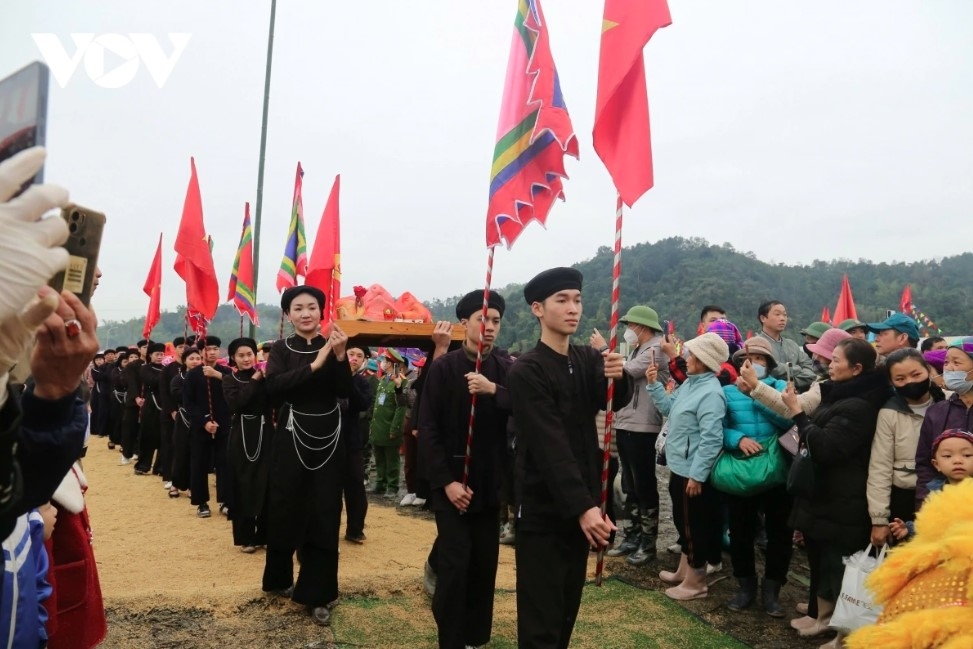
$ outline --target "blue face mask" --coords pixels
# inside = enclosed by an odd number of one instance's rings
[[[754,363],[752,365],[758,379],[764,379],[767,375],[767,370],[766,366],[760,364]]]
[[[943,371],[943,376],[945,387],[959,395],[965,394],[973,390],[973,381],[966,379],[970,372],[961,371]]]

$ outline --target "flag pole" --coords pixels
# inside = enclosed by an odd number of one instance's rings
[[[489,307],[489,297],[492,280],[495,247],[490,246],[488,254],[486,280],[483,295],[481,314],[480,328],[475,366],[475,373],[479,374],[481,369],[483,345],[483,340],[485,333],[485,324]],[[477,396],[474,392],[471,396],[470,413],[462,482],[464,488],[468,485],[469,471],[471,460],[471,448],[474,430]]]
[[[254,308],[256,308],[258,282],[261,217],[263,198],[263,190],[269,104],[276,5],[276,0],[271,0],[271,7],[268,40],[264,89],[261,134],[258,169],[258,182],[256,196],[256,206],[253,224],[253,282]],[[251,337],[256,338],[256,325],[251,321],[249,332]]]
[[[613,353],[617,350],[617,331],[619,316],[620,274],[621,242],[623,215],[623,205],[622,198],[619,192],[617,196],[613,263],[612,272],[612,285],[609,350]],[[607,390],[607,408],[605,420],[604,447],[602,473],[602,486],[600,508],[603,519],[606,518],[609,467],[610,463],[610,450],[613,428],[613,410],[614,380],[609,380]],[[604,558],[605,548],[600,548],[597,555],[595,582],[597,586],[601,586],[603,581]]]

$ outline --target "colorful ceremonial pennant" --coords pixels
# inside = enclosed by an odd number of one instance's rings
[[[579,157],[578,144],[562,94],[554,61],[550,49],[547,28],[539,0],[519,0],[515,22],[493,160],[486,230],[486,244],[491,249],[503,241],[510,248],[529,222],[536,221],[544,225],[555,199],[564,199],[562,180],[567,177],[564,165],[564,154]]]
[[[245,205],[245,215],[243,223],[241,236],[234,262],[230,280],[227,300],[232,301],[241,316],[247,316],[256,327],[259,323],[253,286],[253,237],[250,218],[250,210],[249,201]]]
[[[295,179],[291,215],[285,249],[276,281],[277,290],[281,292],[298,284],[298,277],[304,277],[307,273],[306,238],[303,214],[302,187],[303,169],[298,161]]]

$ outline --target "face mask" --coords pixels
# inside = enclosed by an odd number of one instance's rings
[[[966,380],[969,372],[959,371],[944,371],[943,377],[946,388],[960,395],[965,394],[973,390],[973,381]]]
[[[767,375],[767,369],[764,365],[753,363],[752,366],[755,372],[758,379],[764,379]]]
[[[630,328],[626,328],[623,334],[623,339],[629,346],[633,347],[638,346],[639,342],[638,334]]]
[[[904,385],[895,387],[896,393],[907,399],[918,399],[924,396],[928,393],[931,379],[927,378],[926,379],[914,382],[911,382]]]

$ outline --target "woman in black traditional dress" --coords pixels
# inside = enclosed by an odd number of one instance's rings
[[[253,553],[257,546],[266,545],[266,515],[270,465],[269,450],[273,418],[266,392],[263,373],[255,367],[258,345],[252,338],[239,338],[229,343],[228,349],[231,366],[235,367],[235,372],[223,377],[223,394],[232,415],[232,422],[228,445],[228,458],[233,499],[229,508],[229,517],[232,522],[234,543],[245,553]]]
[[[178,498],[181,492],[188,490],[190,486],[190,443],[189,430],[190,418],[183,404],[183,390],[186,372],[202,364],[202,354],[195,346],[186,345],[182,355],[182,367],[170,382],[170,397],[177,409],[177,414],[174,421],[173,440],[172,467],[171,471],[172,485],[169,491],[169,498]]]
[[[273,344],[266,370],[266,389],[277,409],[277,427],[272,446],[267,554],[262,590],[292,597],[295,602],[305,605],[316,623],[330,624],[330,611],[337,598],[338,549],[345,453],[338,398],[351,396],[352,377],[345,351],[348,337],[333,323],[327,338],[318,333],[325,302],[324,292],[312,286],[298,286],[285,290],[280,305],[294,327],[296,333]],[[293,577],[293,553],[300,553],[300,571],[295,584]]]

